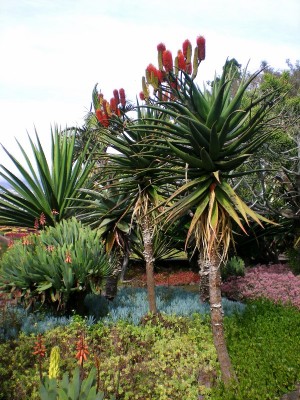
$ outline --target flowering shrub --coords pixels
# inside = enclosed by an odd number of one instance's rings
[[[175,272],[171,274],[170,274],[166,272],[162,273],[158,273],[154,275],[156,285],[164,285],[168,286],[185,285],[194,284],[199,282],[200,278],[199,274],[191,271],[178,271],[180,272]],[[141,280],[146,283],[146,274],[145,274],[141,276]]]
[[[291,304],[300,309],[300,277],[295,275],[285,266],[281,264],[271,265],[273,266],[260,265],[254,268],[247,269],[244,277],[230,277],[227,281],[222,284],[222,292],[226,297],[238,300],[266,298],[278,303],[287,304]]]

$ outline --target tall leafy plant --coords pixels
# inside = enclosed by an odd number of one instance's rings
[[[167,116],[172,123],[166,123],[167,118],[158,120],[154,128],[146,124],[136,126],[140,130],[147,130],[148,134],[156,135],[161,143],[163,137],[168,148],[173,167],[181,177],[178,188],[168,199],[159,216],[166,216],[167,222],[174,222],[183,215],[193,211],[185,243],[193,239],[200,252],[199,267],[202,274],[202,281],[208,280],[212,330],[224,382],[229,383],[235,376],[226,346],[223,324],[223,316],[220,287],[221,281],[220,266],[225,259],[232,239],[233,224],[237,224],[245,234],[244,224],[249,224],[249,218],[259,224],[263,221],[270,222],[263,216],[255,213],[237,194],[230,184],[230,179],[238,174],[237,168],[245,163],[249,158],[272,134],[272,129],[268,127],[270,111],[277,97],[274,91],[264,93],[254,100],[243,101],[248,87],[260,71],[249,77],[245,74],[240,81],[238,88],[233,88],[233,79],[236,73],[236,67],[229,62],[225,62],[222,75],[214,80],[212,88],[201,90],[194,81],[200,63],[205,57],[205,39],[199,36],[194,54],[194,71],[191,70],[191,44],[185,40],[174,67],[171,53],[162,45],[158,45],[158,54],[159,68],[147,73],[143,81],[144,87],[143,93],[147,107],[154,111],[158,110]],[[145,81],[154,88],[154,97],[151,97]],[[162,172],[164,167],[160,166]]]
[[[27,154],[19,142],[19,147],[24,158],[24,165],[5,149],[7,154],[17,169],[18,173],[14,173],[8,169],[4,165],[0,165],[0,176],[10,184],[10,188],[0,186],[0,225],[33,227],[36,221],[43,225],[53,225],[58,221],[71,216],[75,212],[70,208],[74,203],[74,199],[81,199],[86,197],[86,193],[78,190],[85,187],[92,188],[91,172],[93,168],[93,162],[85,157],[89,150],[88,144],[82,149],[81,153],[76,159],[75,136],[68,137],[60,134],[57,126],[51,133],[51,158],[48,160],[37,133],[36,138],[37,144],[29,137],[32,154]]]

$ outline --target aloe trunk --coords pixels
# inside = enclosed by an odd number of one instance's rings
[[[232,381],[237,379],[233,369],[226,344],[224,331],[223,316],[221,290],[221,282],[220,259],[215,248],[211,252],[210,260],[205,260],[205,269],[210,271],[209,274],[209,294],[211,317],[211,322],[214,344],[215,346],[220,367],[223,381],[226,385]]]
[[[199,272],[200,277],[199,290],[199,296],[201,301],[204,302],[208,301],[210,296],[209,293],[209,280],[210,268],[209,263],[206,262],[201,254],[200,253],[198,258]]]
[[[153,246],[152,238],[152,234],[153,230],[150,218],[148,215],[145,215],[142,220],[141,224],[141,228],[144,247],[144,251],[143,252],[146,265],[146,271],[147,287],[148,295],[149,309],[150,313],[155,314],[157,313],[156,299],[155,292],[154,269],[154,262],[155,262]]]

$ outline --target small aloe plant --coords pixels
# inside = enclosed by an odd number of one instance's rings
[[[40,384],[39,392],[41,400],[104,400],[105,396],[103,392],[97,392],[96,377],[96,368],[91,369],[89,375],[83,380],[81,380],[80,375],[80,371],[79,367],[74,369],[71,380],[67,372],[63,376],[62,380],[58,380],[57,378],[52,378],[46,377],[43,383]],[[109,400],[115,400],[115,396],[111,396]]]

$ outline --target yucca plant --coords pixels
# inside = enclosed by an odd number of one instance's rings
[[[26,165],[21,164],[11,153],[4,149],[18,171],[18,175],[7,169],[4,165],[0,165],[0,175],[10,184],[10,188],[0,187],[0,225],[13,226],[32,227],[39,222],[43,225],[53,225],[57,222],[74,214],[70,207],[74,204],[74,199],[81,199],[86,197],[86,193],[79,191],[82,187],[92,188],[91,174],[93,167],[93,163],[90,158],[86,159],[86,155],[89,150],[88,143],[82,150],[80,155],[75,160],[75,135],[69,137],[61,134],[56,126],[51,133],[51,156],[49,162],[36,132],[37,145],[29,136],[32,154],[26,153],[23,147],[18,143]]]
[[[220,364],[223,379],[226,384],[235,377],[226,346],[224,334],[220,285],[221,281],[220,267],[226,258],[229,246],[232,240],[233,223],[238,225],[246,235],[244,224],[249,224],[249,218],[259,224],[263,221],[270,222],[264,216],[256,214],[236,193],[230,183],[232,178],[238,175],[237,169],[246,162],[253,152],[267,140],[274,130],[269,125],[270,121],[269,112],[276,100],[276,93],[269,92],[254,100],[244,101],[247,89],[260,71],[250,76],[245,73],[241,80],[237,89],[233,91],[233,81],[235,77],[236,69],[229,61],[225,63],[221,77],[214,80],[211,90],[207,89],[201,90],[194,82],[195,73],[187,69],[188,57],[191,52],[191,44],[188,51],[183,50],[184,56],[180,66],[173,67],[171,53],[159,47],[159,65],[162,51],[162,61],[157,70],[146,80],[153,86],[155,97],[151,97],[144,88],[146,107],[165,114],[168,118],[158,120],[155,126],[149,124],[137,125],[135,129],[147,131],[149,135],[156,135],[159,145],[164,141],[168,148],[172,164],[176,170],[177,175],[181,173],[181,185],[167,200],[159,217],[166,217],[167,222],[173,222],[185,214],[193,212],[186,239],[186,243],[193,239],[200,252],[199,267],[202,274],[202,282],[208,277],[212,330]],[[199,50],[204,42],[197,39],[198,46],[195,50],[194,64],[196,73],[200,61]],[[153,75],[159,76],[158,70],[164,78],[161,82],[153,82]],[[162,173],[164,166],[160,166]]]

